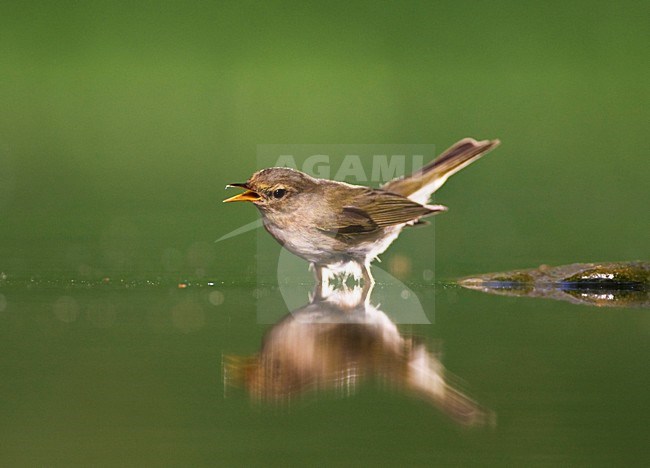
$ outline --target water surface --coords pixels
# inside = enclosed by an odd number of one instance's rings
[[[650,313],[648,309],[601,309],[539,299],[494,297],[444,284],[411,287],[415,292],[434,301],[422,300],[431,325],[398,325],[399,335],[424,345],[454,376],[454,384],[496,415],[494,424],[468,428],[422,397],[374,376],[360,381],[353,391],[313,390],[282,404],[258,400],[243,387],[228,386],[223,374],[224,356],[253,356],[262,349],[262,336],[276,325],[258,323],[260,287],[201,283],[183,287],[169,283],[146,286],[95,285],[91,287],[3,287],[0,326],[3,451],[2,464],[213,464],[228,465],[306,463],[317,459],[351,467],[361,461],[378,465],[480,462],[490,464],[572,464],[576,465],[643,464],[647,459],[648,372]],[[283,304],[277,287],[264,290],[265,305]],[[282,317],[290,311],[277,310]]]

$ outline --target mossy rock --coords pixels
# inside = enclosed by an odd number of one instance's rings
[[[536,269],[516,270],[507,272],[491,273],[464,278],[457,282],[466,288],[498,295],[537,297],[562,300],[580,304],[613,307],[650,307],[650,262],[630,262],[592,263],[573,264],[553,267],[543,265]]]
[[[563,280],[563,283],[574,285],[621,287],[637,286],[638,287],[648,286],[650,283],[650,268],[645,264],[638,262],[627,264],[605,264],[583,270]]]

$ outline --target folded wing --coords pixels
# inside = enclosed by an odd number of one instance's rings
[[[420,218],[435,214],[441,211],[446,211],[446,207],[439,205],[422,205],[400,195],[380,190],[368,190],[361,193],[353,199],[332,218],[321,222],[317,229],[330,234],[348,236],[358,234],[364,234],[376,232],[386,227],[404,224],[413,224],[418,222]]]

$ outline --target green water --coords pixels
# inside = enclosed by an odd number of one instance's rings
[[[536,5],[502,1],[480,4],[470,2],[353,4],[165,2],[5,2],[0,5],[0,274],[0,339],[0,464],[8,466],[127,465],[397,465],[648,465],[650,316],[647,309],[606,309],[538,299],[493,296],[449,286],[449,280],[474,274],[570,263],[650,259],[647,183],[648,60],[644,3],[579,2]],[[494,427],[465,429],[424,400],[373,378],[362,382],[352,396],[315,391],[289,407],[252,403],[245,388],[224,387],[223,356],[249,356],[259,352],[263,335],[289,311],[278,287],[274,264],[280,249],[261,233],[249,233],[217,243],[213,241],[258,217],[253,206],[221,204],[226,183],[242,181],[257,168],[257,144],[433,144],[438,152],[464,136],[502,139],[501,147],[451,179],[435,196],[451,210],[436,218],[435,226],[405,232],[382,258],[382,265],[415,292],[430,324],[399,324],[400,334],[422,341],[460,381],[470,396],[497,414]],[[389,286],[380,284],[375,293],[391,317]],[[305,265],[299,293],[306,299],[310,281]]]
[[[435,293],[435,314],[429,313],[433,325],[403,325],[399,330],[442,352],[442,361],[461,381],[471,396],[498,416],[494,427],[463,428],[425,401],[371,379],[361,383],[353,394],[311,393],[284,406],[254,403],[243,388],[224,388],[222,365],[224,355],[250,356],[260,351],[262,335],[272,326],[257,324],[257,302],[250,287],[214,287],[178,289],[172,286],[112,290],[108,287],[86,290],[4,291],[8,307],[1,315],[0,350],[3,442],[2,459],[4,465],[197,465],[302,464],[316,461],[335,465],[376,464],[505,464],[640,465],[647,460],[647,370],[649,317],[646,310],[606,310],[531,299],[511,300],[453,288],[413,289],[424,297]],[[281,303],[277,290],[269,289],[266,304]],[[215,290],[223,294],[223,303],[214,306],[209,297]]]

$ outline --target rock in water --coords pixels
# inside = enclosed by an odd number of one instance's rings
[[[458,283],[463,287],[488,293],[512,296],[523,296],[547,298],[567,301],[572,303],[602,307],[650,307],[650,262],[633,261],[635,262],[579,263],[554,267],[543,265],[536,269],[529,269],[479,275],[460,279]]]

